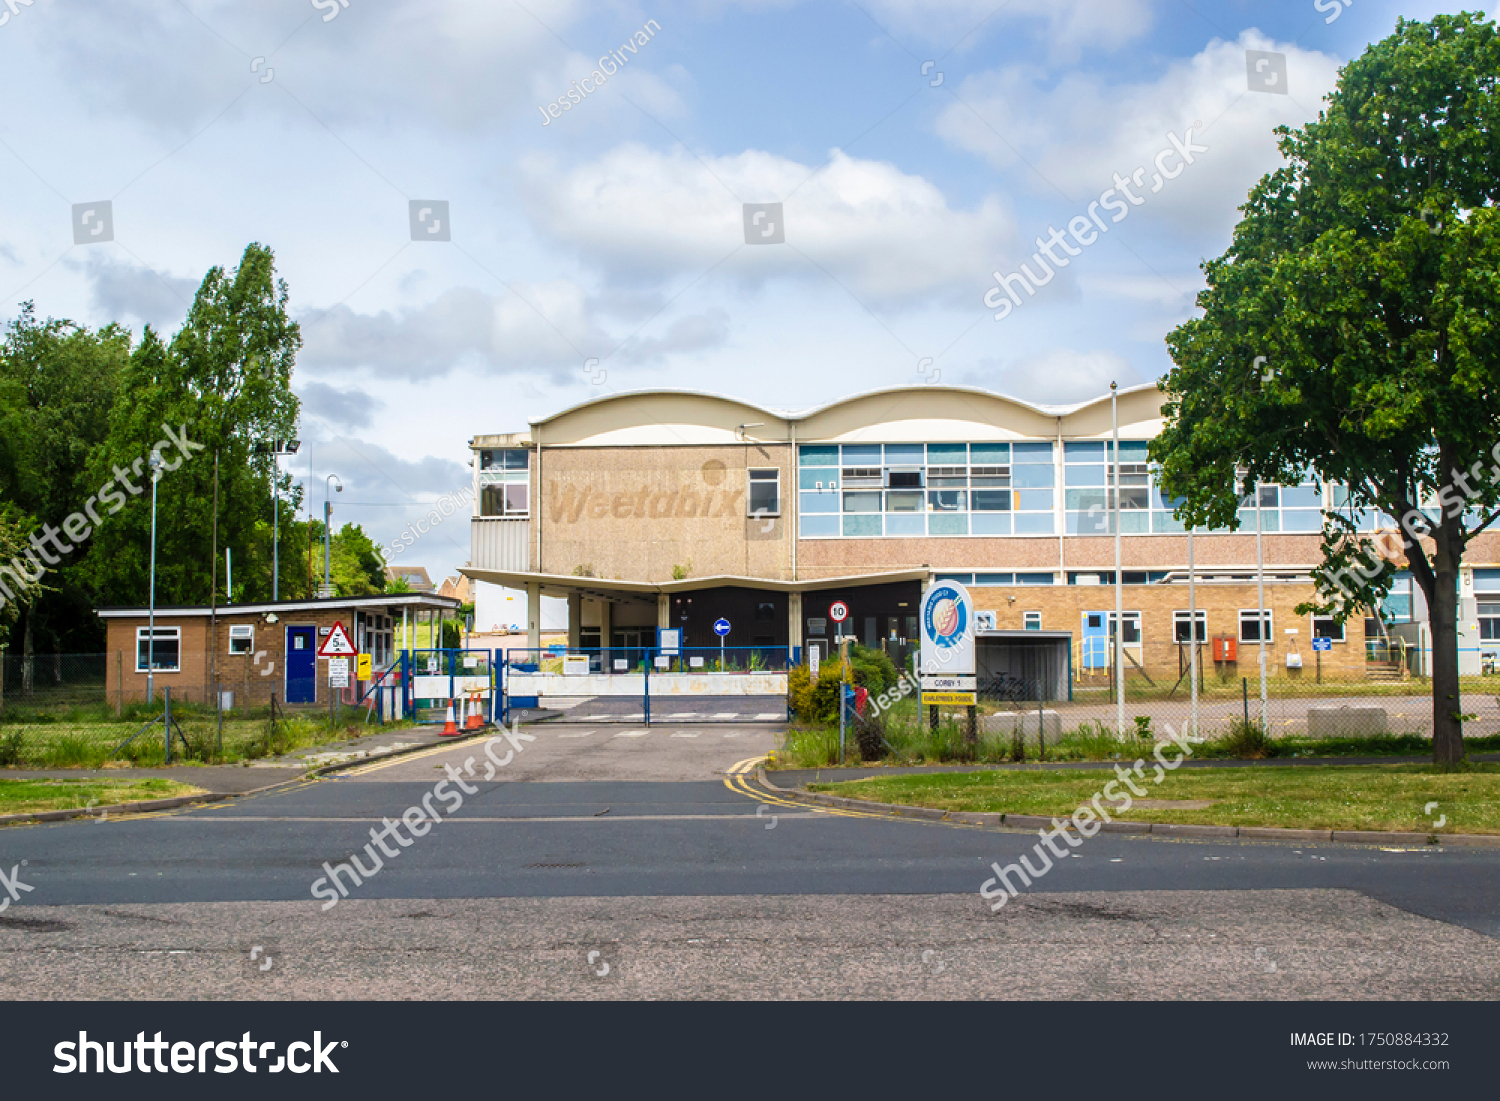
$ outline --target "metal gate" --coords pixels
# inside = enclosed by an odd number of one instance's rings
[[[788,717],[786,684],[791,652],[784,646],[690,648],[624,647],[588,649],[512,649],[505,652],[503,672],[506,710],[536,710],[553,721],[575,723],[721,723],[784,722]]]

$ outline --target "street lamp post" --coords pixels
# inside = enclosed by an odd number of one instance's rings
[[[150,455],[149,464],[152,474],[152,507],[149,596],[148,633],[148,681],[147,688],[148,704],[154,701],[154,651],[155,633],[154,622],[155,600],[155,576],[157,529],[157,487],[160,477],[163,461],[159,452],[153,450]]]
[[[268,454],[272,457],[273,510],[273,602],[279,600],[279,465],[277,461],[279,456],[296,454],[300,446],[300,440],[285,440],[263,441],[256,444],[256,451]]]
[[[331,483],[338,483],[335,491],[342,492],[343,488],[342,483],[338,476],[330,474],[325,480],[325,513],[324,517],[325,569],[324,591],[325,595],[331,590],[330,571],[331,552],[330,547],[331,515],[331,498],[329,490]]]

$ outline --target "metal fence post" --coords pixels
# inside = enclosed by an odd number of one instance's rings
[[[643,678],[643,704],[644,724],[649,726],[651,722],[650,705],[650,672],[655,657],[650,648],[645,651],[646,659],[643,664],[644,673]]]
[[[165,752],[164,765],[170,765],[172,761],[171,742],[171,729],[172,723],[170,686],[164,686],[164,720],[165,742]]]

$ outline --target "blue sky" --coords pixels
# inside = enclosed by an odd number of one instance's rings
[[[619,3],[357,0],[332,10],[329,0],[38,1],[10,12],[0,0],[0,85],[10,108],[0,120],[0,316],[32,298],[43,315],[174,329],[207,268],[232,264],[252,239],[272,246],[307,338],[296,377],[315,483],[336,472],[347,484],[336,513],[387,542],[435,498],[466,484],[469,436],[525,429],[527,420],[605,393],[652,387],[698,388],[796,410],[865,389],[926,381],[983,386],[1040,403],[1072,403],[1164,373],[1166,333],[1192,315],[1200,261],[1223,251],[1248,187],[1279,163],[1272,128],[1312,119],[1343,63],[1407,18],[1456,9],[1389,0],[1189,3],[1185,0],[914,0]],[[1144,200],[1001,321],[984,304],[996,271],[1015,272],[1045,237],[1138,167],[1147,167]],[[601,88],[544,125],[542,110],[652,19],[659,28]],[[453,521],[402,557],[442,575],[466,560],[467,526]],[[1151,161],[1192,125],[1204,153],[1150,195]],[[71,204],[112,201],[114,241],[74,245]],[[782,202],[784,244],[746,244],[742,204]],[[1249,89],[1245,51],[1284,54],[1288,95]],[[451,241],[411,240],[410,201],[448,202]]]

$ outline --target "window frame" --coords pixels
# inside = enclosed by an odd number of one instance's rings
[[[1329,638],[1332,642],[1341,644],[1347,642],[1347,623],[1339,624],[1331,616],[1311,616],[1311,637],[1315,639],[1324,637]],[[1319,635],[1319,623],[1327,623],[1337,630],[1338,634]]]
[[[1042,628],[1042,613],[1039,611],[1023,611],[1023,630],[1031,630],[1040,631]]]
[[[148,626],[136,627],[136,665],[135,672],[139,674],[174,674],[182,672],[181,627],[155,627],[154,640],[151,636],[152,629]],[[172,667],[161,666],[151,669],[142,660],[143,652],[142,643],[159,643],[167,638],[176,644],[176,662]],[[154,645],[149,648],[150,655],[159,658],[160,652]]]
[[[229,626],[228,648],[228,654],[232,656],[240,656],[253,655],[255,651],[255,624],[233,624]],[[235,649],[235,642],[248,639],[248,646],[244,649]]]
[[[781,473],[780,468],[747,468],[747,484],[746,505],[748,518],[778,518],[782,515],[780,477]],[[763,487],[769,485],[774,495],[774,508],[770,510],[755,507],[755,491],[757,483]]]
[[[1191,643],[1191,639],[1185,636],[1192,633],[1190,621],[1194,614],[1192,609],[1178,609],[1173,611],[1173,639],[1176,644],[1181,645]],[[1207,609],[1196,609],[1197,628],[1200,633],[1197,640],[1200,644],[1208,642]],[[1180,631],[1181,627],[1190,627],[1187,632]]]
[[[1274,619],[1274,610],[1270,608],[1260,609],[1250,608],[1238,610],[1238,642],[1259,645],[1263,641],[1268,645],[1274,645],[1275,634]],[[1264,633],[1264,639],[1258,636],[1253,638],[1246,637],[1245,628],[1247,622],[1255,622],[1259,616],[1261,620],[1259,629]]]

